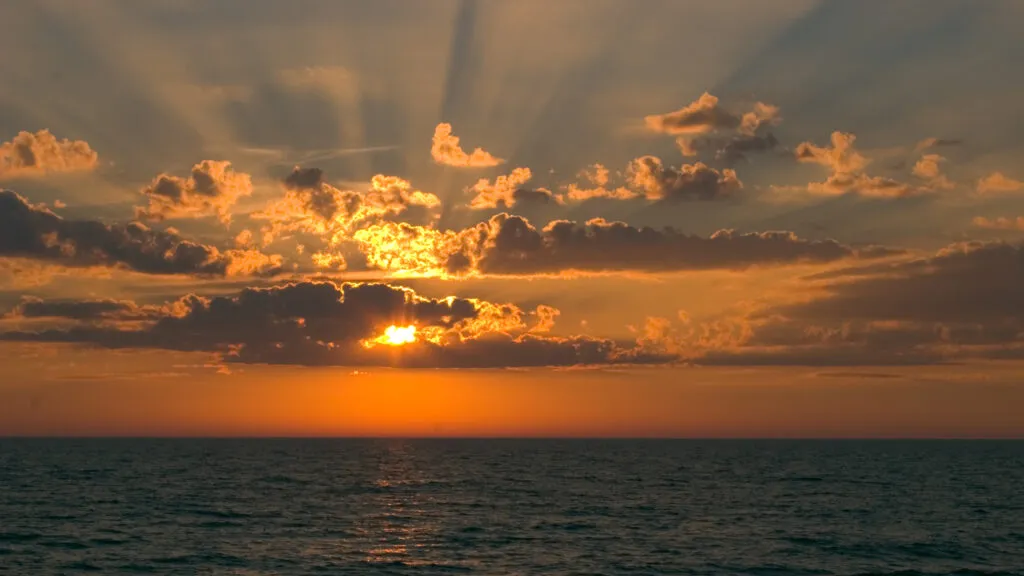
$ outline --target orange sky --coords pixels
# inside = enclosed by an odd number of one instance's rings
[[[1023,434],[1024,300],[1024,144],[1016,118],[1024,117],[1020,2],[839,3],[815,0],[649,0],[641,11],[633,0],[323,2],[314,10],[284,10],[273,0],[143,2],[48,0],[0,5],[0,148],[0,434],[478,436],[1015,436]]]
[[[387,369],[246,368],[229,376],[186,363],[197,359],[187,355],[153,373],[151,359],[134,366],[120,358],[110,358],[124,372],[118,377],[104,371],[92,379],[75,378],[86,359],[72,353],[76,365],[52,370],[41,380],[16,379],[0,385],[0,435],[174,436],[282,436],[661,437],[1024,437],[1019,408],[1024,400],[1020,369],[1012,364],[892,370],[698,368],[601,370],[421,370],[411,372]]]

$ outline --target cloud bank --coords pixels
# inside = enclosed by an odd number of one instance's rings
[[[361,230],[354,236],[370,265],[394,273],[431,276],[460,275],[529,275],[571,272],[669,272],[689,270],[730,269],[814,262],[823,263],[849,258],[874,258],[894,255],[893,251],[881,248],[857,250],[833,241],[813,241],[802,239],[789,232],[740,233],[723,229],[707,237],[685,234],[670,228],[657,229],[595,219],[582,224],[565,220],[553,221],[540,230],[523,217],[502,213],[472,227],[459,231],[443,231],[400,223],[389,223]]]
[[[33,205],[12,190],[0,190],[0,256],[23,258],[52,262],[66,266],[82,267],[95,266],[117,267],[148,274],[185,274],[209,276],[271,275],[280,271],[282,259],[251,250],[220,250],[216,247],[189,241],[171,231],[154,230],[140,223],[110,224],[88,220],[68,220],[43,207]]]
[[[425,298],[406,288],[374,283],[301,282],[265,289],[247,288],[232,296],[205,297],[190,295],[156,309],[150,322],[100,325],[83,322],[74,327],[0,332],[4,340],[78,343],[110,348],[153,348],[169,350],[215,352],[228,362],[264,364],[431,367],[474,367],[565,366],[588,364],[670,363],[677,358],[606,340],[582,336],[558,337],[542,334],[550,329],[558,312],[548,307],[538,308],[536,325],[527,325],[527,314],[515,305],[452,297],[441,299]],[[117,318],[121,315],[133,315],[137,305],[105,301],[52,303],[33,301],[28,305],[49,315],[74,319]],[[394,326],[410,327],[411,341],[400,346],[389,346],[382,336]],[[25,302],[16,311],[22,315],[27,310]]]

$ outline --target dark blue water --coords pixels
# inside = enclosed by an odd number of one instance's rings
[[[161,574],[673,574],[1024,574],[1024,442],[544,441],[235,440],[0,440],[0,574],[150,573]]]

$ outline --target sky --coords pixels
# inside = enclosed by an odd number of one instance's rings
[[[884,3],[837,0],[432,0],[20,0],[0,3],[0,416],[0,435],[818,437],[1024,437],[1024,112],[1022,4],[1015,0],[910,0]]]

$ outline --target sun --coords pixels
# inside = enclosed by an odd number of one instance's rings
[[[417,338],[416,333],[416,328],[414,325],[402,326],[391,325],[386,328],[383,335],[377,340],[381,343],[392,346],[399,346],[411,343],[416,342]]]

